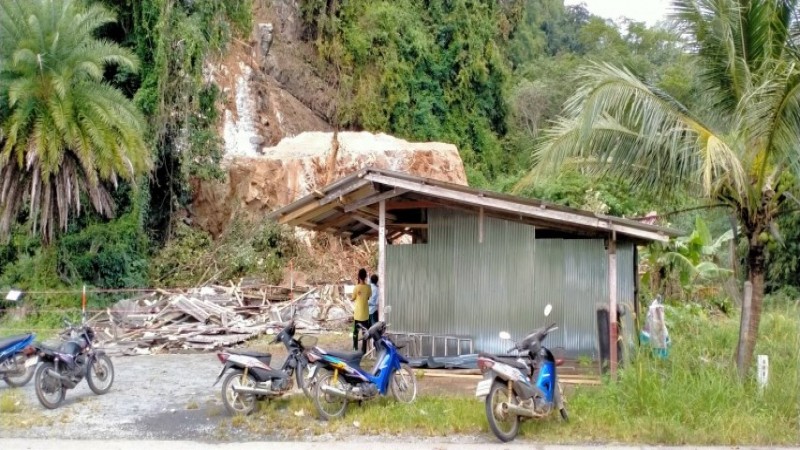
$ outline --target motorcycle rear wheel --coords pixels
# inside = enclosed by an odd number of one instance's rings
[[[103,395],[109,391],[113,383],[115,374],[113,365],[110,358],[104,354],[102,355],[98,355],[92,360],[90,365],[87,369],[87,375],[86,377],[88,385],[93,392],[98,395]]]
[[[253,375],[249,373],[243,381],[243,372],[239,371],[235,371],[228,374],[223,383],[222,388],[222,396],[223,402],[227,410],[233,415],[248,415],[255,410],[257,403],[257,396],[254,394],[241,393],[234,391],[234,387],[243,387],[254,388],[257,382]]]
[[[49,409],[55,409],[62,403],[65,397],[66,389],[62,384],[60,380],[48,374],[48,370],[54,370],[54,364],[48,361],[40,363],[36,370],[35,377],[35,390],[38,399],[43,406]]]
[[[500,404],[504,402],[511,402],[513,393],[509,392],[507,385],[496,380],[492,385],[485,402],[487,420],[493,433],[503,442],[508,442],[515,439],[519,431],[520,420],[519,416],[508,414],[502,414],[499,410]]]
[[[346,388],[340,377],[334,384],[333,380],[334,372],[326,372],[318,377],[314,390],[314,404],[322,420],[328,420],[338,418],[343,416],[346,410],[348,398],[324,392],[322,387],[327,386],[344,391]]]
[[[25,367],[25,363],[27,359],[23,354],[16,354],[9,363],[18,371],[13,372],[9,372],[3,375],[3,381],[11,387],[21,387],[29,383],[35,374],[36,366]]]

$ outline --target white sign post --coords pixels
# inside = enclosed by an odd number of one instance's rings
[[[769,372],[769,361],[767,355],[757,355],[757,380],[759,385],[760,391],[764,389],[768,382]]]

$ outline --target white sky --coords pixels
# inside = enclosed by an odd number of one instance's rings
[[[572,5],[585,3],[587,8],[592,14],[605,18],[616,20],[624,16],[637,21],[643,21],[651,26],[660,20],[665,19],[670,7],[670,0],[565,0],[565,5]]]

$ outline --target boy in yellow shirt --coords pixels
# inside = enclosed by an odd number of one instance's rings
[[[368,301],[371,295],[371,287],[366,283],[367,271],[362,267],[358,273],[358,283],[355,287],[352,296],[352,301],[354,301],[354,318],[353,341],[353,347],[354,351],[358,351],[359,324],[369,328],[369,322]],[[362,352],[366,353],[366,340],[362,342]]]

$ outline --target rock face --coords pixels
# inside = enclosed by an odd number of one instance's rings
[[[465,185],[467,184],[463,163],[455,145],[443,143],[412,143],[384,134],[374,134],[366,132],[339,132],[335,141],[333,132],[306,132],[293,137],[283,139],[277,146],[262,148],[259,156],[230,156],[226,159],[228,181],[220,183],[202,183],[195,186],[196,195],[192,207],[196,223],[216,236],[221,233],[235,213],[241,211],[254,216],[262,216],[340,178],[369,166]]]

